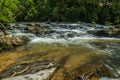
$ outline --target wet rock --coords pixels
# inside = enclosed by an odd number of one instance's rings
[[[91,30],[86,32],[90,33],[88,34],[92,34],[96,36],[107,36],[109,35],[105,32],[107,31],[101,30]]]
[[[108,28],[96,30],[92,30],[86,31],[90,34],[92,34],[96,36],[105,37],[120,37],[120,27],[115,28],[117,27],[115,27],[111,27],[113,28]]]
[[[16,28],[18,25],[19,27],[19,23],[15,23]]]
[[[42,26],[38,23],[37,23],[34,25],[40,27]]]
[[[82,23],[82,25],[86,26],[91,27],[94,25],[90,23]]]
[[[10,24],[8,23],[3,23],[4,26],[10,26]]]
[[[1,36],[0,37],[0,46],[1,50],[4,49],[2,50],[6,49],[10,49],[16,46],[19,46],[24,44],[28,42],[29,41],[31,41],[27,38],[29,37],[21,36],[7,35],[3,35]]]
[[[35,26],[35,23],[28,23],[25,25],[30,26]]]
[[[107,67],[103,64],[94,64],[88,67],[84,67],[82,71],[83,73],[79,75],[77,73],[75,76],[74,80],[99,80],[100,78],[105,76],[110,77],[116,77],[113,72],[112,74]],[[76,77],[76,75],[77,75],[77,76]]]
[[[46,34],[53,33],[55,31],[45,26],[40,26],[39,24],[35,24],[31,26],[27,26],[24,30],[26,31],[24,32],[36,34],[37,35]]]
[[[0,30],[6,30],[6,29],[1,23],[0,26]]]
[[[75,36],[76,35],[78,34],[75,32],[70,32],[67,34],[68,35],[66,36],[71,38]]]
[[[0,24],[0,32],[3,32],[5,36],[7,34],[6,31],[7,30],[5,26],[2,24]]]
[[[24,29],[30,31],[40,29],[36,26],[29,26]]]
[[[51,76],[46,73],[48,73],[52,74],[53,73],[52,70],[53,72],[56,68],[55,69],[56,64],[51,62],[48,62],[44,61],[46,62],[36,61],[38,62],[26,63],[16,65],[12,65],[8,68],[1,72],[0,73],[0,78],[4,80],[4,78],[8,78],[8,80],[12,77],[11,76],[14,78],[16,78],[16,80],[20,78],[28,77],[28,75],[32,76],[33,74],[35,79],[36,78],[39,76],[43,77],[42,75],[47,75],[46,76],[46,78]],[[47,70],[51,70],[52,69],[51,73]],[[12,72],[16,72],[15,76],[14,74],[13,76],[14,73]],[[23,79],[26,80],[28,79]],[[45,76],[44,77],[45,78]]]
[[[29,41],[29,39],[25,36],[20,36],[8,35],[2,35],[4,36],[0,36],[0,43],[3,43],[15,45],[21,45]]]
[[[0,31],[0,36],[4,35],[4,32]]]
[[[115,28],[119,28],[120,30],[120,24],[114,26]]]
[[[106,49],[109,43],[105,42],[91,42],[90,45],[94,46],[94,47],[102,50]]]

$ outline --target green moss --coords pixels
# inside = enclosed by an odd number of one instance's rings
[[[106,20],[105,25],[112,25],[112,23],[107,21]]]

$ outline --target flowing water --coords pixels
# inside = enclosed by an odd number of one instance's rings
[[[41,61],[38,63],[47,63],[45,62],[53,63],[56,65],[56,66],[51,68],[47,70],[39,72],[39,71],[31,75],[29,74],[30,72],[24,74],[24,76],[19,75],[15,77],[13,77],[13,80],[44,80],[43,76],[47,75],[48,77],[48,73],[52,74],[56,69],[58,65],[60,68],[54,75],[51,79],[52,80],[64,80],[62,75],[64,75],[65,80],[69,80],[73,79],[73,75],[74,76],[79,76],[88,71],[92,71],[97,66],[104,65],[110,73],[109,72],[109,76],[105,75],[107,74],[100,76],[103,77],[98,79],[103,80],[114,80],[113,78],[118,78],[116,80],[120,80],[119,78],[120,76],[120,40],[119,38],[111,37],[98,37],[87,33],[88,30],[95,30],[113,27],[111,26],[84,24],[62,23],[53,23],[49,24],[43,23],[36,23],[38,27],[39,27],[45,30],[52,30],[52,32],[44,33],[35,33],[33,29],[33,31],[26,30],[27,24],[30,24],[28,23],[18,23],[16,28],[16,24],[14,23],[10,23],[10,29],[8,29],[8,33],[15,35],[22,35],[27,36],[32,40],[24,46],[17,48],[13,51],[3,52],[0,56],[1,56],[0,60],[2,61],[0,65],[0,71],[6,71],[10,69],[11,69],[12,71],[11,66],[20,65],[26,63],[33,63],[39,61]],[[6,78],[2,80],[9,80],[12,78]],[[74,78],[75,80],[80,80],[82,79],[75,79],[75,77]],[[62,74],[66,72],[66,75]],[[10,77],[13,74],[9,74]],[[96,79],[90,79],[93,80],[98,80]],[[45,75],[40,75],[43,74]]]

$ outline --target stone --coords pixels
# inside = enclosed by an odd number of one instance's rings
[[[105,37],[120,37],[120,27],[111,27],[113,28],[108,28],[96,30],[91,30],[87,31],[87,33],[92,34],[96,36]]]
[[[104,30],[90,30],[86,32],[90,33],[88,34],[92,34],[96,36],[107,37],[108,35],[108,33]]]
[[[30,26],[35,26],[35,23],[28,23],[25,25]]]
[[[4,49],[2,50],[6,49],[10,49],[16,47],[14,46],[19,46],[24,44],[28,42],[29,41],[31,40],[27,39],[29,38],[25,36],[21,36],[9,35],[3,35],[1,36],[0,37],[0,46],[2,49],[0,50]]]
[[[0,31],[0,36],[4,35],[4,32]]]
[[[53,30],[45,27],[41,27],[40,25],[38,26],[29,26],[24,29],[26,31],[24,32],[32,33],[37,35],[42,34],[46,34],[53,33],[55,31]]]
[[[38,62],[25,63],[12,66],[12,65],[7,69],[4,70],[0,72],[0,78],[3,80],[4,80],[5,77],[5,80],[7,80],[11,79],[11,73],[12,75],[14,70],[16,72],[21,74],[16,74],[16,75],[12,77],[16,78],[13,80],[20,80],[18,79],[22,78],[22,80],[29,80],[24,78],[26,77],[33,76],[30,78],[33,78],[33,80],[39,80],[37,79],[36,79],[39,75],[39,79],[40,77],[43,78],[47,78],[50,77],[50,74],[51,76],[56,69],[56,64],[51,62],[46,62],[42,63],[41,61],[36,61]],[[19,73],[22,71],[24,70],[24,72],[23,73]],[[43,80],[44,80],[44,79],[40,79]],[[45,79],[46,80],[48,79]]]

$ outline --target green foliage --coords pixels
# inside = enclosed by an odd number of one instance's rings
[[[77,24],[81,24],[82,22],[81,21],[77,21]]]
[[[90,23],[95,24],[97,23],[93,21]]]
[[[54,19],[58,18],[60,11],[61,10],[57,7],[54,7],[53,10],[52,15]]]
[[[112,25],[112,23],[110,22],[105,22],[105,25]]]
[[[17,21],[49,21],[47,20],[54,21],[58,21],[75,22],[79,21],[92,23],[94,24],[97,23],[103,24],[107,24],[111,23],[116,24],[120,24],[120,0],[85,0],[0,0],[0,21],[9,22],[16,20]]]
[[[13,17],[17,10],[17,6],[18,0],[0,0],[0,21],[7,22],[9,22],[13,20]]]

